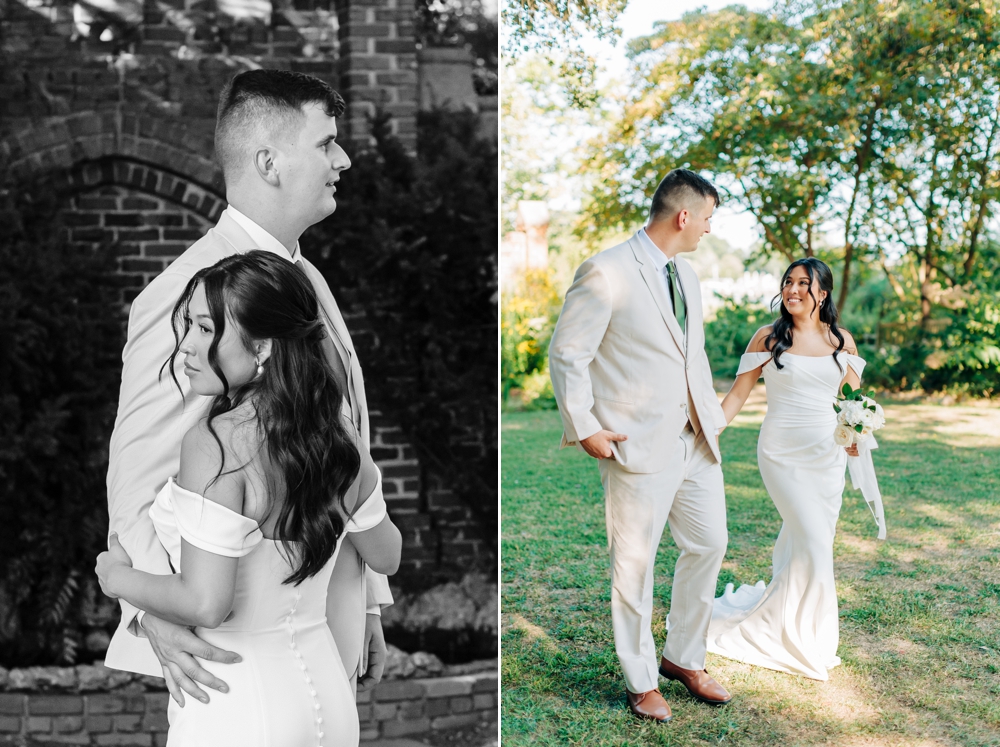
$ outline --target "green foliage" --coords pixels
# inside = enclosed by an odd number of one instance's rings
[[[497,80],[499,32],[496,16],[490,17],[485,14],[482,0],[419,0],[416,4],[416,35],[423,47],[456,47],[465,46],[470,48],[477,62],[473,74],[476,91],[481,95],[497,95]]]
[[[377,147],[352,156],[354,164],[343,176],[336,214],[304,234],[302,242],[343,306],[364,313],[370,333],[355,336],[370,400],[403,426],[417,451],[427,475],[439,477],[478,517],[478,528],[488,543],[496,544],[497,386],[496,245],[497,151],[479,136],[476,115],[438,111],[421,114],[418,121],[418,157],[409,156],[390,134],[387,116],[373,121]]]
[[[6,228],[0,247],[0,433],[0,590],[4,599],[0,629],[0,661],[4,666],[74,662],[81,635],[82,589],[92,577],[95,556],[104,548],[107,531],[106,491],[107,447],[115,416],[121,367],[120,353],[124,340],[124,315],[112,296],[111,274],[116,268],[115,252],[105,248],[92,254],[68,248],[55,216],[54,198],[49,190],[6,191],[0,199],[0,219]]]
[[[519,404],[527,409],[551,409],[556,406],[548,374],[548,347],[561,306],[561,297],[553,285],[551,272],[535,270],[526,273],[512,292],[503,294],[501,309],[501,385],[504,401],[508,400],[514,390],[518,393]]]
[[[773,321],[774,316],[766,307],[734,302],[730,299],[726,299],[723,306],[718,309],[714,318],[705,323],[705,348],[714,376],[727,379],[735,378],[741,357],[757,330]]]
[[[600,232],[633,225],[640,219],[660,177],[672,168],[683,166],[707,172],[735,200],[752,213],[764,230],[763,252],[789,259],[820,254],[821,227],[835,226],[843,242],[827,254],[839,270],[837,305],[843,310],[858,284],[858,265],[884,273],[903,308],[895,321],[925,328],[946,304],[943,299],[975,279],[988,228],[1000,199],[1000,183],[993,177],[1000,168],[1000,26],[993,6],[936,0],[878,1],[792,0],[758,13],[736,5],[715,12],[695,11],[631,44],[638,75],[620,118],[593,147],[591,200],[580,230]]]
[[[984,397],[993,397],[1000,394],[1000,285],[995,270],[988,276],[985,272],[979,276],[979,283],[971,287],[958,308],[951,309],[945,319],[951,322],[929,336],[933,351],[925,357],[921,386],[928,391],[940,391]],[[993,251],[993,268],[998,258]]]
[[[622,31],[616,26],[617,17],[626,7],[628,0],[505,0],[501,13],[505,33],[504,46],[505,58],[515,61],[525,53],[540,52],[548,64],[556,69],[566,94],[575,106],[588,107],[601,101],[595,84],[597,61],[584,48],[582,41],[585,34],[590,33],[602,39],[616,40]]]
[[[913,389],[979,397],[995,397],[1000,391],[1000,276],[997,271],[1000,261],[1000,245],[992,240],[985,242],[969,282],[939,294],[934,316],[923,325],[911,314],[908,319],[903,306],[893,294],[885,293],[880,318],[903,318],[903,322],[880,325],[878,346],[861,346],[861,354],[870,362],[865,372],[865,382],[886,389]]]
[[[502,168],[502,207],[505,232],[515,229],[514,217],[518,200],[548,200],[579,191],[576,184],[583,154],[580,139],[590,133],[596,133],[607,114],[597,107],[585,109],[574,108],[564,82],[552,68],[550,59],[538,54],[523,56],[514,63],[507,59],[501,73],[503,78],[501,150]],[[608,91],[596,88],[591,93],[602,99],[609,95]]]

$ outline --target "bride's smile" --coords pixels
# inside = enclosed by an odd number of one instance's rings
[[[808,272],[802,267],[794,267],[786,278],[781,290],[782,302],[787,311],[794,317],[801,316],[811,317],[818,306],[822,305],[827,295],[826,291],[822,290],[818,281],[811,278]]]

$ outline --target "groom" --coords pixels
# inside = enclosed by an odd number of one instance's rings
[[[346,396],[342,408],[367,448],[369,444],[369,423],[362,375],[348,330],[324,278],[299,252],[298,236],[336,210],[336,182],[351,162],[337,142],[336,118],[344,112],[344,101],[327,83],[308,75],[276,70],[255,70],[237,74],[221,95],[214,147],[224,173],[228,206],[216,226],[178,258],[135,299],[130,312],[118,413],[110,446],[108,485],[110,525],[139,569],[164,574],[172,572],[166,551],[160,545],[147,512],[156,492],[178,469],[182,435],[206,413],[209,400],[192,392],[184,375],[176,375],[185,392],[178,392],[168,371],[159,373],[175,344],[170,315],[186,284],[196,272],[232,254],[261,249],[301,264],[316,290],[327,326],[326,354]],[[198,684],[226,693],[227,685],[198,664],[197,658],[230,664],[239,661],[238,652],[227,652],[206,644],[186,628],[145,614],[122,600],[123,618],[106,654],[107,667],[165,677],[170,694],[183,706],[184,692],[206,703],[210,699]],[[384,576],[367,573],[358,555],[345,539],[330,582],[328,620],[349,675],[365,655],[368,663],[359,689],[374,687],[381,675],[385,652],[379,615],[380,606],[393,603]]]
[[[606,499],[606,521],[612,569],[612,621],[616,650],[626,683],[628,706],[634,715],[663,723],[672,715],[658,687],[655,645],[651,630],[654,560],[666,524],[680,550],[674,573],[667,639],[659,665],[659,674],[679,681],[698,699],[711,704],[726,704],[732,696],[705,671],[706,642],[718,574],[727,545],[726,514],[718,435],[727,424],[714,390],[705,348],[699,279],[680,254],[696,250],[701,237],[710,231],[710,218],[720,199],[712,184],[689,170],[677,169],[664,176],[653,197],[647,225],[625,242],[600,253],[581,264],[570,287],[550,344],[550,373],[564,428],[562,446],[576,445],[598,461]]]

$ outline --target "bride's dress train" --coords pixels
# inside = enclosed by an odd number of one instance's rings
[[[828,670],[840,663],[837,653],[839,638],[838,607],[833,564],[833,542],[845,484],[846,451],[833,442],[837,416],[832,406],[848,365],[860,376],[866,362],[858,356],[842,353],[820,357],[799,356],[784,352],[780,360],[783,368],[779,370],[770,359],[770,353],[744,354],[738,373],[750,371],[764,363],[763,373],[767,395],[767,411],[758,440],[758,460],[761,477],[783,521],[773,552],[773,576],[770,584],[743,585],[735,592],[731,583],[715,602],[708,637],[708,650],[738,661],[821,680],[828,680]]]

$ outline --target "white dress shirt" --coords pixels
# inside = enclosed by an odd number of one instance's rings
[[[230,204],[225,211],[257,244],[260,249],[272,252],[294,263],[301,257],[298,242],[290,253],[285,246],[267,231]]]
[[[654,243],[642,227],[636,232],[640,243],[647,253],[652,261],[657,273],[661,280],[668,299],[673,299],[673,291],[670,286],[670,280],[667,271],[667,266],[673,263],[673,258],[668,258]],[[682,327],[682,334],[687,333]]]

